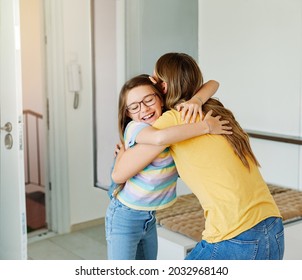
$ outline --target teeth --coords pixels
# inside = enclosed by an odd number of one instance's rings
[[[143,117],[142,119],[145,120],[150,118],[155,114],[153,113],[152,113],[148,115]]]

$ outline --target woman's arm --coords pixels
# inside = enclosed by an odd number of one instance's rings
[[[211,117],[212,111],[209,111],[205,116],[204,120],[194,123],[179,125],[168,127],[164,129],[157,129],[151,126],[144,128],[136,137],[136,142],[141,144],[164,145],[169,145],[186,140],[191,138],[209,133],[214,134],[232,134],[231,127],[226,125],[230,122],[226,120],[220,120],[221,116]]]
[[[178,105],[177,105],[176,109],[181,112],[181,116],[183,121],[187,123],[191,122],[191,123],[195,122],[198,114],[199,114],[200,118],[202,117],[202,105],[210,98],[215,94],[219,87],[219,83],[218,82],[214,80],[209,80],[211,81],[206,82],[193,97],[189,100]]]
[[[204,84],[203,85],[198,91],[189,101],[194,99],[198,99],[199,103],[201,106],[205,103],[215,94],[219,87],[219,83],[217,81],[213,80],[210,80]]]
[[[142,170],[154,160],[167,146],[157,146],[140,144],[136,144],[136,145],[126,150],[123,145],[120,146],[120,150],[116,158],[116,160],[111,176],[113,181],[118,184],[126,182],[129,179],[134,176]]]
[[[136,137],[136,143],[145,143],[143,144],[137,144],[134,146],[125,150],[124,146],[120,144],[116,159],[115,165],[111,175],[114,182],[119,183],[123,183],[141,171],[157,157],[167,146],[166,144],[170,144],[184,140],[192,137],[210,132],[212,134],[231,134],[230,127],[225,125],[229,122],[227,121],[221,121],[220,116],[212,117],[211,112],[208,112],[203,121],[197,123],[174,126],[159,130],[152,127],[152,126],[144,128]],[[202,131],[196,132],[198,125],[200,130]],[[158,145],[160,142],[166,143],[162,145]],[[158,144],[156,145],[148,145],[150,144]],[[191,131],[186,131],[188,129]]]

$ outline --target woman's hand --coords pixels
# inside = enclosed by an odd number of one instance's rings
[[[214,80],[209,80],[208,82],[204,83],[200,89],[191,98],[191,99],[176,106],[177,111],[181,111],[181,115],[182,121],[184,121],[187,123],[195,123],[198,115],[198,113],[201,121],[202,117],[202,107],[205,102],[214,95],[217,90],[219,86],[218,82]]]
[[[197,98],[191,98],[191,99],[185,102],[181,103],[176,106],[176,110],[179,111],[181,111],[181,117],[182,121],[185,121],[185,123],[195,123],[198,115],[199,114],[201,120],[202,118],[202,102]]]
[[[232,134],[232,127],[226,125],[230,122],[226,120],[220,120],[221,118],[221,116],[212,117],[212,110],[210,110],[206,115],[204,119],[202,120],[208,125],[209,133],[212,134]]]

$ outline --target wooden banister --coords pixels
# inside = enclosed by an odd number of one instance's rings
[[[26,184],[35,184],[41,186],[42,186],[41,177],[41,169],[40,150],[40,146],[39,125],[39,120],[43,120],[43,115],[40,114],[31,110],[23,110],[25,131],[26,131],[26,144],[27,166],[27,171],[26,169],[27,179]],[[31,176],[30,153],[30,142],[32,138],[30,137],[35,137],[36,139],[36,144],[35,149],[36,147],[37,161],[37,166],[38,182],[34,182],[31,180]],[[29,126],[28,122],[29,116],[31,116],[35,119],[34,126],[35,124],[33,133],[29,134]]]

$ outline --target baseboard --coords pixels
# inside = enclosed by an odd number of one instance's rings
[[[158,238],[158,260],[183,260],[189,252],[193,249],[197,242],[190,238],[179,233],[171,231],[162,227],[158,226],[157,228]]]
[[[99,218],[94,220],[90,220],[90,221],[80,223],[72,225],[71,226],[71,232],[79,231],[80,230],[91,227],[101,225],[105,223],[105,218],[103,217],[104,218]]]

